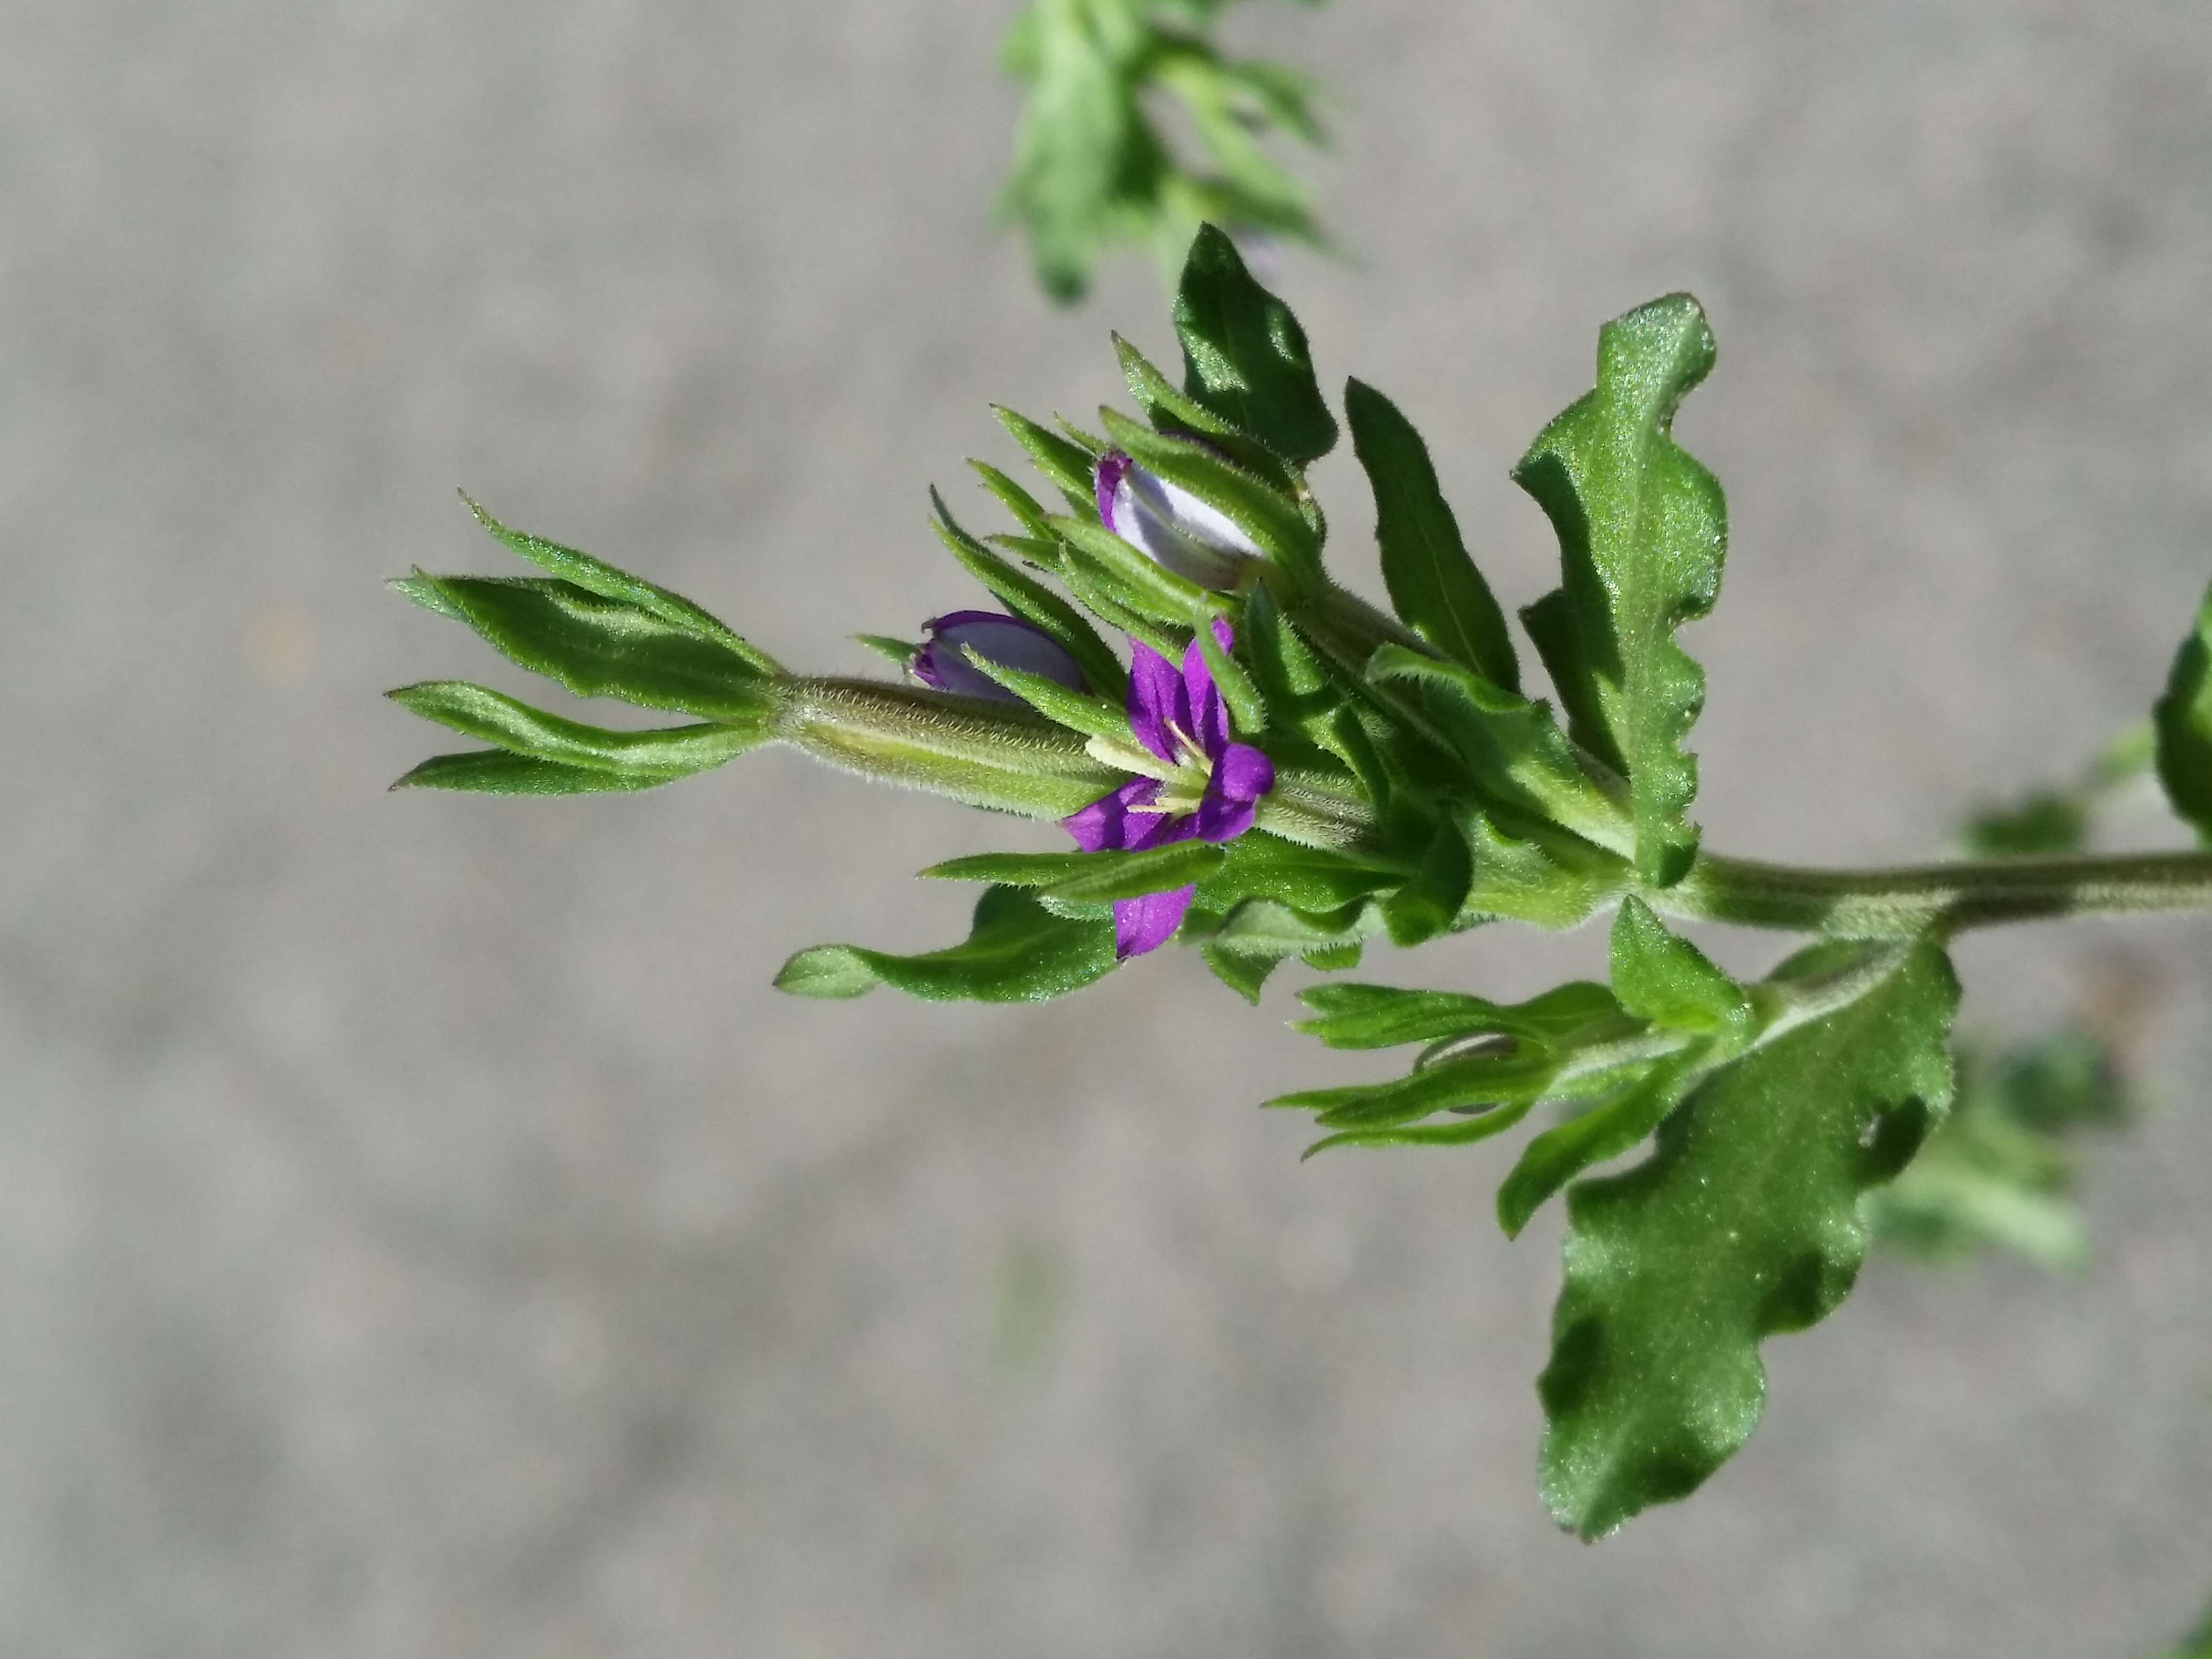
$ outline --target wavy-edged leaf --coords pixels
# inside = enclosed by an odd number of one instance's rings
[[[1372,1128],[1400,1126],[1446,1111],[1534,1103],[1545,1096],[1559,1067],[1559,1058],[1538,1047],[1506,1045],[1496,1050],[1444,1060],[1419,1068],[1405,1077],[1378,1083],[1299,1091],[1267,1101],[1267,1107],[1314,1112],[1320,1127]]]
[[[788,960],[774,981],[779,990],[814,998],[848,998],[860,995],[878,982],[927,1000],[1031,1003],[1064,994],[1100,979],[1115,967],[1114,930],[1110,918],[1069,918],[1048,913],[1031,896],[1008,887],[991,887],[976,904],[970,936],[959,946],[906,957],[847,945],[820,945],[799,951]]]
[[[2212,843],[2212,592],[2208,592],[2193,629],[2176,656],[2166,690],[2154,708],[2157,769],[2166,793],[2176,811],[2197,830],[2201,839]]]
[[[417,715],[513,752],[564,766],[649,777],[655,782],[716,767],[768,739],[771,709],[765,708],[745,724],[711,723],[632,732],[613,731],[563,719],[468,682],[442,681],[398,688],[386,695]]]
[[[718,641],[627,601],[610,599],[561,579],[446,576],[419,571],[391,585],[424,608],[463,622],[509,659],[583,697],[605,697],[714,718],[751,719],[763,705],[764,696],[758,668]]]
[[[1537,1103],[1530,1099],[1500,1106],[1450,1123],[1426,1123],[1345,1130],[1313,1143],[1302,1153],[1302,1161],[1340,1146],[1362,1146],[1377,1148],[1468,1145],[1494,1137],[1518,1125]]]
[[[763,676],[775,676],[784,672],[776,662],[696,604],[579,550],[505,526],[463,491],[462,499],[483,528],[514,552],[551,574],[600,596],[629,604],[720,646]]]
[[[1809,1018],[1708,1076],[1662,1126],[1653,1157],[1628,1172],[1570,1188],[1565,1283],[1555,1316],[1553,1356],[1539,1385],[1550,1421],[1541,1458],[1543,1494],[1559,1522],[1589,1538],[1603,1535],[1647,1506],[1686,1497],[1744,1443],[1759,1420],[1765,1395],[1759,1341],[1818,1322],[1848,1294],[1867,1248],[1860,1195],[1900,1169],[1948,1104],[1952,1072],[1946,1046],[1958,983],[1940,946],[1928,942],[1876,957],[1862,946],[1826,943],[1796,956],[1769,982],[1785,994],[1824,981],[1861,987],[1856,999]],[[1867,984],[1867,963],[1887,967]]]
[[[1681,293],[1655,301],[1605,325],[1600,335],[1596,387],[1555,419],[1537,439],[1513,475],[1550,517],[1562,545],[1562,586],[1524,618],[1587,749],[1624,771],[1631,787],[1638,867],[1647,883],[1664,886],[1681,878],[1696,854],[1698,831],[1684,817],[1697,789],[1696,760],[1681,746],[1705,701],[1704,672],[1674,641],[1677,628],[1709,612],[1718,593],[1726,544],[1726,506],[1717,480],[1674,442],[1669,427],[1680,400],[1706,376],[1715,357],[1712,334],[1695,299]]]
[[[1499,605],[1465,549],[1455,517],[1443,496],[1428,451],[1418,431],[1385,395],[1356,379],[1346,383],[1346,410],[1358,457],[1370,480],[1376,506],[1376,532],[1382,568],[1392,603],[1401,619],[1434,647],[1509,693],[1520,690],[1518,661]]]
[[[1504,827],[1494,815],[1465,808],[1456,814],[1473,854],[1473,877],[1466,902],[1469,911],[1521,921],[1554,931],[1577,927],[1614,899],[1633,874],[1626,860],[1548,824],[1526,823],[1517,834]]]
[[[1318,388],[1304,332],[1288,307],[1255,280],[1228,236],[1211,224],[1200,228],[1186,260],[1175,307],[1175,324],[1186,358],[1186,392],[1193,398],[1301,466],[1328,453],[1337,441],[1337,424]]]

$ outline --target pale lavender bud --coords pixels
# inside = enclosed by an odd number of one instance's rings
[[[1235,591],[1248,562],[1265,556],[1256,544],[1230,518],[1188,491],[1145,468],[1123,452],[1113,450],[1102,456],[1094,476],[1097,502],[1102,524],[1168,571],[1209,591]]]
[[[1022,699],[975,667],[964,654],[967,651],[992,664],[1047,678],[1077,692],[1088,691],[1087,682],[1073,656],[1048,634],[1025,620],[1006,614],[961,611],[935,618],[924,624],[927,639],[908,665],[915,679],[934,690],[985,700],[1020,702]]]

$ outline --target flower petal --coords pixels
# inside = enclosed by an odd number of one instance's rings
[[[934,690],[992,701],[1020,702],[1021,699],[975,667],[963,652],[970,651],[993,664],[1035,674],[1079,691],[1088,690],[1087,683],[1076,660],[1050,635],[1024,619],[1000,613],[963,611],[933,618],[924,625],[929,636],[908,666],[916,679]]]
[[[1169,660],[1141,641],[1133,641],[1130,686],[1126,708],[1135,738],[1151,752],[1172,765],[1182,759],[1168,729],[1170,721],[1188,732],[1190,709],[1184,678]]]
[[[1224,702],[1206,662],[1195,637],[1186,651],[1182,666],[1182,675],[1192,723],[1185,728],[1198,741],[1208,757],[1218,757],[1230,741],[1230,724]],[[1226,621],[1217,617],[1211,623],[1215,641],[1225,654],[1233,646],[1233,632]]]
[[[1194,899],[1195,884],[1174,890],[1115,902],[1113,908],[1115,925],[1117,962],[1152,951],[1171,939]]]
[[[1276,777],[1273,763],[1267,755],[1253,746],[1232,742],[1227,744],[1216,759],[1209,784],[1208,795],[1218,793],[1224,799],[1248,803],[1255,802],[1272,790]]]
[[[1132,458],[1117,449],[1104,453],[1097,464],[1094,481],[1097,506],[1102,524],[1112,532],[1127,538],[1130,533],[1116,523],[1116,506],[1123,476],[1133,464]]]
[[[1148,805],[1157,795],[1161,786],[1154,779],[1137,778],[1060,821],[1082,851],[1134,850],[1153,842],[1138,837],[1156,837],[1166,815],[1132,810]]]

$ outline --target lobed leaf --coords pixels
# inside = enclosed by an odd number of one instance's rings
[[[1676,628],[1708,612],[1718,593],[1726,542],[1725,504],[1717,481],[1672,441],[1670,424],[1682,398],[1705,378],[1714,360],[1713,336],[1695,299],[1680,293],[1652,302],[1607,325],[1601,332],[1596,387],[1546,428],[1514,473],[1549,517],[1562,544],[1562,586],[1523,615],[1569,715],[1576,740],[1629,781],[1638,871],[1654,886],[1679,881],[1695,856],[1698,834],[1684,816],[1697,790],[1696,761],[1680,745],[1704,705],[1704,672],[1674,641]]]
[[[1947,1107],[1952,1085],[1947,1039],[1957,1000],[1957,981],[1940,946],[1926,942],[1877,957],[1859,946],[1825,943],[1794,957],[1770,981],[1783,996],[1844,984],[1857,988],[1855,999],[1811,1015],[1707,1077],[1663,1122],[1653,1157],[1623,1174],[1570,1188],[1565,1283],[1555,1316],[1553,1358],[1539,1384],[1549,1420],[1541,1460],[1543,1495],[1561,1524],[1595,1539],[1651,1504],[1686,1497],[1741,1445],[1758,1423],[1765,1395],[1759,1340],[1818,1322],[1847,1295],[1867,1248],[1860,1195],[1899,1170]]]

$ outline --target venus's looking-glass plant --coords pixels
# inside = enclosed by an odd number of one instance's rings
[[[396,699],[492,747],[428,761],[404,784],[542,795],[652,787],[779,741],[863,775],[1068,827],[1082,851],[977,854],[923,872],[985,887],[965,942],[914,957],[835,944],[793,956],[776,982],[798,995],[851,998],[882,983],[923,997],[1019,1002],[1072,992],[1173,935],[1249,1000],[1281,963],[1348,970],[1371,948],[1503,921],[1566,929],[1611,911],[1609,983],[1571,982],[1512,1006],[1468,994],[1332,982],[1306,990],[1306,1031],[1334,1048],[1415,1049],[1405,1076],[1270,1102],[1315,1114],[1326,1146],[1462,1145],[1504,1134],[1546,1103],[1573,1110],[1525,1143],[1498,1194],[1509,1234],[1566,1189],[1566,1276],[1546,1371],[1542,1491],[1560,1522],[1592,1537],[1698,1486],[1751,1434],[1765,1401],[1759,1341],[1820,1321],[1847,1294],[1866,1249],[1868,1200],[1907,1166],[1951,1105],[1956,981],[1944,947],[1962,929],[2085,913],[2212,908],[2212,854],[2018,857],[1860,872],[1796,868],[1711,854],[1687,817],[1698,774],[1683,744],[1705,699],[1705,676],[1674,637],[1717,598],[1727,530],[1719,484],[1670,437],[1674,410],[1712,366],[1713,340],[1697,302],[1677,294],[1642,307],[1601,331],[1596,385],[1541,433],[1515,472],[1559,532],[1561,584],[1521,617],[1559,704],[1528,697],[1509,624],[1466,550],[1420,437],[1382,395],[1353,380],[1343,410],[1374,494],[1389,616],[1339,588],[1323,568],[1327,523],[1304,472],[1339,437],[1297,322],[1211,228],[1193,245],[1175,311],[1186,365],[1180,386],[1116,341],[1136,418],[1102,409],[1098,432],[1002,416],[1058,503],[978,462],[1012,529],[977,538],[937,501],[937,531],[957,562],[1004,610],[940,616],[921,642],[866,636],[910,674],[907,682],[796,676],[690,602],[561,546],[483,522],[545,575],[520,580],[413,574],[400,589],[572,691],[688,714],[690,724],[623,732],[574,723],[465,683],[416,685]],[[2190,632],[2155,718],[2157,768],[2182,816],[2212,835],[2212,604]],[[1765,979],[1739,982],[1668,927],[1667,918],[1731,922],[1814,936]],[[1977,1180],[2008,1142],[1988,1123],[1951,1155]],[[1650,1139],[1649,1157],[1610,1176],[1585,1173]]]

